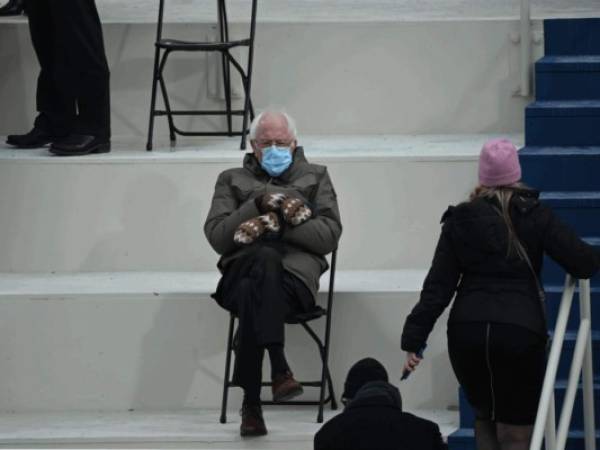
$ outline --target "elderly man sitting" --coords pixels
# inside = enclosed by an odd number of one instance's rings
[[[260,398],[264,349],[268,351],[271,364],[272,392],[274,401],[286,401],[302,393],[302,386],[294,379],[284,354],[284,326],[286,317],[314,309],[320,275],[329,268],[324,256],[335,249],[342,231],[336,195],[326,168],[307,162],[302,148],[297,146],[295,124],[286,113],[268,111],[257,116],[251,125],[250,136],[253,152],[245,155],[243,167],[227,170],[220,174],[217,181],[211,207],[204,228],[208,240],[215,251],[221,255],[218,266],[223,275],[213,296],[221,306],[235,314],[240,320],[235,342],[236,355],[233,382],[244,389],[241,436],[265,435],[267,431],[262,415]]]

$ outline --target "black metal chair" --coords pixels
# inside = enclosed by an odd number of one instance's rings
[[[177,134],[184,136],[241,136],[241,150],[245,149],[249,122],[247,118],[254,119],[254,111],[250,97],[252,76],[255,30],[256,26],[257,0],[252,0],[250,26],[250,33],[248,38],[239,40],[230,40],[229,29],[225,0],[217,0],[218,11],[219,41],[215,42],[196,42],[162,38],[164,4],[166,0],[160,0],[158,18],[150,113],[147,147],[148,152],[152,150],[153,140],[154,118],[158,116],[167,116],[171,142],[175,143]],[[222,57],[222,67],[226,110],[172,110],[169,99],[163,74],[168,57],[172,52],[220,52]],[[183,131],[174,124],[174,116],[227,116],[227,131]],[[244,106],[242,110],[233,110],[231,95],[231,65],[240,74],[244,91]],[[231,50],[238,47],[248,47],[248,61],[246,71],[241,65],[231,54]],[[165,108],[164,110],[156,109],[157,84],[160,86]],[[242,131],[233,131],[232,126],[233,116],[242,116]]]
[[[332,312],[337,253],[335,249],[331,255],[327,309],[317,306],[311,312],[298,315],[285,322],[289,324],[300,324],[314,341],[318,348],[322,363],[321,381],[299,381],[305,387],[320,387],[319,401],[301,400],[280,402],[262,401],[263,405],[319,405],[317,422],[322,424],[324,404],[331,403],[332,410],[337,410],[337,403],[335,397],[332,380],[328,364]],[[223,395],[220,421],[223,425],[227,420],[227,405],[229,388],[236,386],[231,380],[231,358],[233,351],[234,329],[236,317],[231,313],[229,327],[223,390]],[[324,343],[307,323],[321,317],[325,317],[326,321]],[[273,383],[263,382],[262,387],[270,387]],[[329,395],[324,394],[327,388]]]

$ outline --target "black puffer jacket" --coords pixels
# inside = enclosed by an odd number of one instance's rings
[[[314,450],[447,450],[447,445],[443,442],[439,427],[435,423],[402,411],[400,394],[397,388],[390,384],[382,381],[376,381],[365,384],[359,391],[343,412],[326,423],[315,436],[314,443]]]
[[[448,209],[442,218],[443,227],[431,268],[425,280],[420,300],[406,319],[402,337],[402,350],[416,352],[422,348],[437,319],[448,305],[456,293],[456,298],[450,316],[449,322],[469,322],[476,321],[506,323],[522,326],[541,334],[546,333],[544,316],[533,276],[527,263],[515,255],[508,256],[508,232],[506,224],[498,212],[499,205],[492,200],[476,199]],[[550,208],[539,202],[539,192],[531,190],[517,190],[511,201],[511,216],[516,232],[530,259],[539,278],[544,252],[576,278],[590,278],[600,269],[600,258],[595,249],[584,242],[568,227],[559,220]]]

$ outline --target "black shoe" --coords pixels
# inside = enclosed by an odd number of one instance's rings
[[[0,7],[0,16],[4,16],[21,15],[24,9],[23,4],[23,0],[9,0],[4,6]]]
[[[108,139],[104,139],[89,135],[84,135],[72,134],[64,139],[53,143],[50,148],[50,152],[59,156],[78,156],[96,153],[106,153],[111,151],[111,144]]]
[[[56,141],[64,138],[64,136],[55,136],[39,128],[35,127],[29,132],[22,135],[11,135],[7,136],[6,143],[15,147],[25,149],[41,148]]]
[[[242,437],[257,436],[262,436],[267,434],[266,426],[262,414],[262,408],[258,405],[243,405],[240,413],[242,417],[242,420],[240,428],[240,434]]]

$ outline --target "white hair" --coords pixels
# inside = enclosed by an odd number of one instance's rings
[[[265,110],[256,116],[252,122],[250,126],[249,135],[249,140],[255,140],[259,130],[260,126],[260,122],[265,115],[278,115],[283,116],[286,120],[288,128],[288,131],[293,138],[293,139],[297,139],[297,129],[295,121],[292,117],[285,112],[280,110]]]

